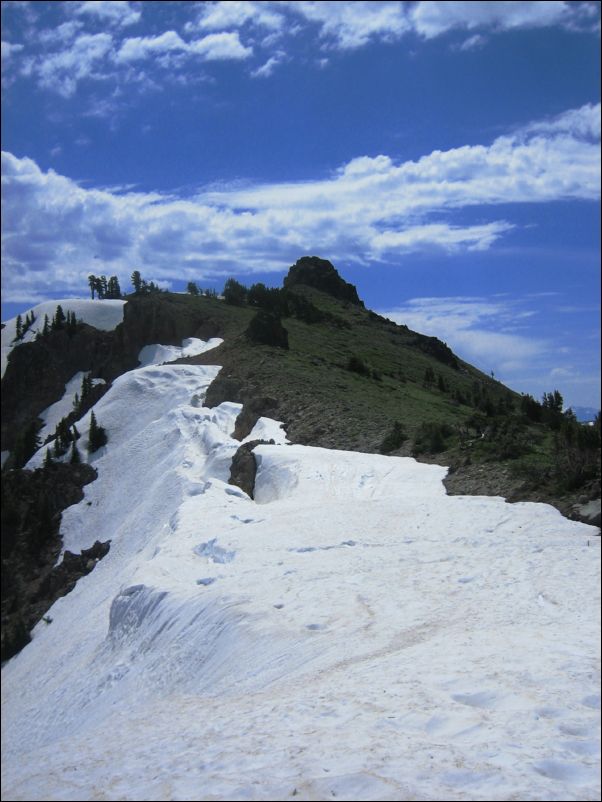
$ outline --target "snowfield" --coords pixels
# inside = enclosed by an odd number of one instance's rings
[[[232,402],[205,409],[203,396],[220,367],[151,364],[122,375],[93,409],[109,437],[108,445],[89,458],[100,476],[85,488],[85,498],[62,514],[64,547],[75,552],[110,538],[110,553],[48,612],[52,623],[39,622],[32,643],[2,668],[3,798],[15,800],[265,800],[269,799],[428,800],[594,800],[600,798],[600,539],[595,528],[567,520],[547,504],[508,504],[501,498],[447,496],[442,483],[447,469],[408,459],[289,445],[280,423],[263,418],[247,439],[270,436],[276,444],[259,446],[255,501],[228,482],[231,459],[240,444],[230,437],[241,406]],[[44,460],[45,448],[32,458],[30,468]],[[88,414],[77,427],[87,433]]]

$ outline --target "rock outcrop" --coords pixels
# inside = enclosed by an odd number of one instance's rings
[[[289,290],[298,285],[304,285],[309,286],[328,294],[337,299],[362,307],[364,303],[360,300],[355,286],[343,280],[330,261],[314,256],[306,256],[299,259],[290,269],[284,280],[284,288]]]

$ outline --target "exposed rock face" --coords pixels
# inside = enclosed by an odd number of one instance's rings
[[[343,301],[359,306],[364,306],[358,295],[355,286],[343,280],[330,262],[315,256],[305,256],[298,260],[290,269],[284,280],[284,287],[290,290],[295,286],[301,284],[312,287]]]
[[[103,364],[112,349],[114,336],[112,332],[99,331],[86,325],[79,325],[76,333],[71,337],[64,331],[56,331],[37,341],[20,345],[12,351],[5,375],[2,380],[2,450],[11,450],[17,435],[31,420],[36,418],[43,410],[62,397],[67,383],[76,373],[93,369]]]
[[[86,575],[92,571],[98,561],[102,559],[108,552],[110,548],[110,541],[102,543],[98,540],[88,549],[84,549],[79,555],[65,550],[62,562],[47,574],[40,586],[39,593],[40,598],[46,600],[49,608],[56,599],[69,593],[75,586],[79,578]]]
[[[2,474],[2,633],[1,648],[2,660],[9,659],[30,641],[29,632],[51,606],[56,599],[70,591],[79,577],[92,570],[97,560],[108,551],[108,544],[98,544],[79,555],[72,555],[60,566],[54,567],[61,548],[59,530],[62,510],[84,498],[82,487],[96,478],[96,471],[87,464],[74,465],[57,463],[37,471],[15,470]]]
[[[254,488],[257,469],[257,464],[252,451],[258,445],[269,443],[265,440],[255,440],[241,445],[237,451],[232,461],[229,483],[238,486],[252,498],[254,498]],[[274,440],[268,442],[272,444],[274,444]]]
[[[273,417],[278,404],[277,400],[271,397],[264,396],[252,398],[243,405],[243,408],[236,420],[234,432],[232,436],[238,440],[242,440],[249,435],[260,417]]]
[[[436,338],[418,334],[415,342],[416,346],[422,351],[440,362],[449,366],[455,369],[459,368],[457,359],[449,347],[443,342]]]

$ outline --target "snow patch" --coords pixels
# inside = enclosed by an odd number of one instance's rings
[[[181,347],[156,344],[149,345],[142,348],[139,354],[139,358],[140,367],[145,367],[151,365],[159,365],[171,362],[181,358],[195,356],[201,354],[218,346],[224,341],[219,338],[213,338],[208,341],[204,341],[197,338],[187,338],[182,341]]]
[[[71,299],[59,299],[54,301],[45,301],[23,312],[21,316],[24,322],[26,316],[33,314],[35,319],[33,324],[27,331],[22,340],[15,342],[17,316],[5,322],[5,327],[1,332],[1,375],[4,376],[10,354],[15,347],[24,343],[33,341],[38,331],[42,332],[46,314],[51,322],[56,312],[56,307],[60,305],[65,315],[69,312],[74,313],[77,319],[97,329],[107,331],[115,329],[123,320],[125,301],[113,299],[101,300]]]

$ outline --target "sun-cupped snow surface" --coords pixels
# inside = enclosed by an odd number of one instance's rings
[[[599,798],[599,723],[600,541],[594,528],[566,520],[549,505],[509,504],[500,498],[446,496],[441,480],[447,469],[406,459],[281,444],[258,446],[255,500],[227,482],[232,457],[239,443],[230,437],[241,405],[228,402],[210,410],[202,405],[206,389],[219,370],[216,366],[150,365],[121,376],[93,408],[110,441],[91,458],[99,478],[85,488],[84,500],[63,513],[64,547],[77,552],[97,540],[112,540],[108,555],[48,612],[53,623],[37,625],[32,642],[3,668],[3,797],[13,799],[167,799],[394,799],[591,800]],[[263,422],[258,431],[272,431],[284,442],[282,426]]]
[[[204,341],[198,338],[187,338],[182,341],[182,346],[168,346],[157,344],[149,345],[142,348],[139,355],[140,366],[143,367],[150,365],[158,365],[171,362],[184,357],[189,357],[201,354],[208,350],[216,347],[224,341],[220,338],[213,338],[208,341]]]
[[[17,317],[7,320],[1,334],[1,375],[4,376],[11,350],[20,344],[33,341],[38,331],[42,332],[46,315],[50,323],[56,313],[57,306],[60,305],[65,315],[69,312],[75,313],[76,318],[93,327],[102,330],[113,330],[122,322],[126,301],[115,299],[98,300],[84,299],[60,299],[52,301],[45,301],[22,313],[21,317],[24,322],[26,317],[34,315],[34,323],[27,331],[21,340],[15,342]]]

